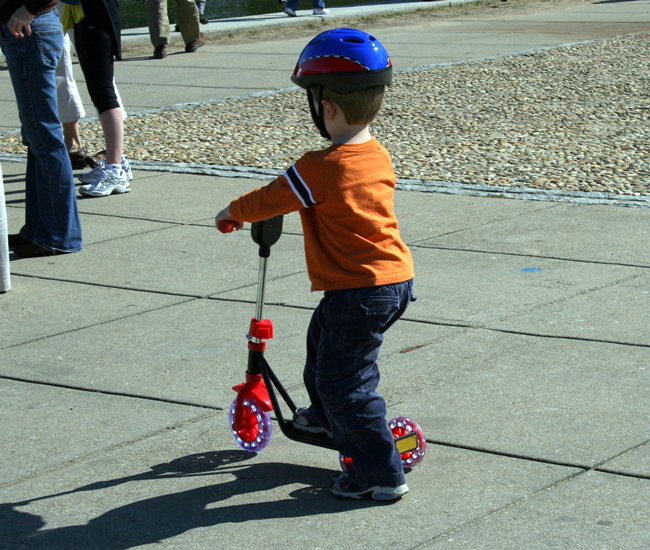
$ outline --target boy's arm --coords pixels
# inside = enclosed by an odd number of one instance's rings
[[[238,230],[244,226],[244,222],[253,222],[265,220],[279,215],[301,210],[303,204],[289,185],[285,176],[281,176],[266,186],[251,191],[232,201],[228,207],[219,212],[215,219],[215,223],[218,227],[219,223],[223,221],[234,222],[234,228]]]

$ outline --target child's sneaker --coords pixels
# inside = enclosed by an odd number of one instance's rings
[[[133,180],[133,176],[129,161],[128,161],[126,157],[123,156],[121,162],[121,166],[123,171],[124,171],[129,182]]]
[[[120,168],[116,170],[105,167],[101,175],[90,184],[82,186],[79,191],[86,196],[102,197],[117,193],[121,194],[130,192],[131,188],[128,178],[124,170]]]
[[[291,17],[295,17],[297,16],[296,12],[292,9],[288,7],[285,7],[284,12],[287,15]]]
[[[82,173],[77,176],[80,181],[85,184],[81,189],[88,189],[90,184],[92,184],[97,178],[101,176],[105,169],[106,161],[104,158],[100,163],[100,164],[88,172]],[[130,165],[127,158],[123,156],[121,162],[121,166],[127,177],[128,181],[132,181],[134,179]]]
[[[102,160],[99,165],[95,166],[91,171],[80,174],[77,175],[78,179],[85,184],[90,184],[94,181],[101,176],[104,171],[105,164],[105,160]]]
[[[323,8],[315,8],[312,13],[314,14],[312,15],[326,15],[329,13],[329,9]]]
[[[297,430],[315,434],[322,433],[327,434],[331,439],[332,433],[321,426],[315,419],[311,417],[308,407],[296,409],[293,418],[293,425]]]
[[[405,484],[395,487],[375,486],[362,486],[353,481],[350,477],[347,472],[342,472],[336,476],[332,476],[330,490],[333,494],[342,498],[357,500],[367,498],[371,498],[376,501],[389,501],[398,500],[408,492],[408,486]]]

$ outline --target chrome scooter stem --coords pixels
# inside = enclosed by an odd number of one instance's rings
[[[260,262],[258,278],[255,319],[259,321],[263,320],[263,312],[267,269],[268,257],[260,257]],[[256,338],[252,338],[252,341],[257,344],[261,343],[263,340]]]

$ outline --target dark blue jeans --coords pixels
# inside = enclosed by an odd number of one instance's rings
[[[287,7],[294,11],[298,11],[300,4],[300,0],[287,0]],[[311,0],[312,8],[315,9],[321,8],[325,8],[325,0]]]
[[[353,459],[350,475],[357,482],[364,485],[396,486],[405,482],[401,460],[395,446],[392,434],[387,425],[385,400],[376,391],[380,378],[377,359],[384,333],[405,311],[413,296],[413,280],[402,283],[373,287],[327,292],[314,312],[309,326],[307,340],[307,358],[303,377],[312,405],[311,409],[321,425],[331,431],[337,449],[344,455]]]
[[[22,236],[44,248],[54,251],[73,252],[82,249],[81,231],[72,170],[58,115],[55,76],[55,70],[61,55],[63,44],[62,28],[56,9],[34,17],[31,27],[32,34],[19,39],[11,35],[5,22],[0,27],[0,45],[5,56],[16,98],[20,117],[23,142],[28,148],[28,154],[25,178],[26,194],[25,225],[20,232]]]

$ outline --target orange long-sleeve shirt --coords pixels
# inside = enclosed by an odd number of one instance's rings
[[[362,144],[338,144],[321,151],[309,152],[302,157],[281,176],[266,186],[247,193],[231,202],[230,211],[233,218],[240,222],[252,222],[264,220],[282,214],[299,211],[303,227],[306,262],[313,291],[356,288],[404,282],[414,277],[413,261],[409,249],[401,239],[393,205],[395,177],[388,151],[374,139]]]

